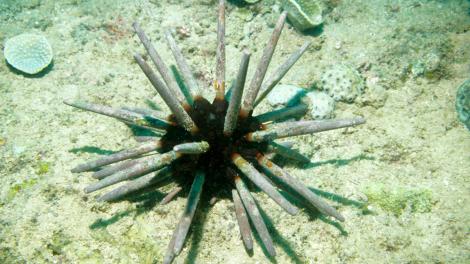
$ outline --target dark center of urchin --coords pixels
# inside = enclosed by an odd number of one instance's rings
[[[232,165],[231,156],[234,153],[239,153],[247,159],[254,159],[257,152],[266,150],[266,143],[262,143],[248,142],[244,137],[247,133],[259,130],[261,129],[262,124],[252,117],[243,118],[239,118],[234,132],[230,135],[224,134],[224,123],[228,105],[226,100],[215,99],[213,104],[201,97],[194,99],[194,105],[187,111],[199,130],[194,134],[190,133],[182,127],[178,125],[168,128],[166,134],[160,139],[163,145],[162,152],[170,151],[176,145],[189,142],[205,141],[209,143],[210,148],[206,153],[199,155],[186,155],[177,160],[172,166],[173,174],[178,182],[184,185],[190,184],[193,179],[194,172],[198,170],[204,171],[206,176],[205,187],[213,195],[223,194],[220,191],[231,185],[233,181],[232,176],[227,175],[227,168],[236,168]]]

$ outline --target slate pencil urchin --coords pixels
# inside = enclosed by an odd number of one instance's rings
[[[271,153],[304,162],[310,160],[285,145],[273,142],[277,139],[358,125],[366,122],[363,118],[309,121],[276,122],[287,118],[304,115],[306,108],[303,104],[253,116],[253,110],[276,85],[307,49],[308,42],[295,52],[264,82],[266,72],[286,19],[286,12],[281,15],[258,64],[253,77],[244,92],[245,83],[250,57],[248,52],[243,53],[237,76],[231,90],[230,99],[226,99],[225,84],[225,0],[219,0],[216,76],[214,83],[216,95],[212,103],[202,97],[197,82],[170,32],[166,32],[166,39],[175,59],[188,93],[184,93],[147,36],[136,22],[132,25],[163,80],[163,81],[139,54],[133,55],[137,63],[172,112],[168,117],[154,110],[127,107],[117,108],[82,102],[64,102],[69,105],[85,110],[112,117],[128,124],[162,132],[163,136],[159,139],[155,137],[147,138],[138,146],[82,164],[71,170],[76,173],[94,170],[93,177],[100,180],[84,189],[87,194],[124,181],[123,185],[99,197],[99,201],[116,201],[133,192],[152,186],[158,187],[174,180],[178,186],[165,197],[161,203],[167,203],[187,186],[191,185],[186,206],[168,247],[164,263],[171,263],[182,249],[203,190],[215,195],[221,190],[231,193],[243,243],[248,251],[253,250],[252,227],[256,230],[269,255],[275,256],[276,252],[270,235],[246,183],[250,181],[290,214],[295,215],[299,209],[281,195],[277,188],[287,187],[286,191],[294,193],[326,215],[344,221],[343,216],[297,180],[270,160]]]

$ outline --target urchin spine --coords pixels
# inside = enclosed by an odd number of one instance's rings
[[[240,109],[240,105],[242,98],[248,68],[250,57],[250,53],[244,51],[243,54],[236,80],[232,92],[224,124],[224,131],[223,131],[225,135],[230,136],[233,132],[236,126],[239,114]]]
[[[243,103],[242,108],[242,116],[246,117],[250,115],[254,108],[254,103],[256,99],[271,60],[278,41],[286,20],[287,12],[283,12],[279,18],[272,34],[271,38],[268,43],[264,50],[263,54],[259,62],[254,75],[247,90]]]

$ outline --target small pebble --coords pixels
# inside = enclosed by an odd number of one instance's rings
[[[327,119],[333,117],[333,112],[335,107],[335,103],[334,99],[324,92],[318,91],[313,91],[307,93],[303,100],[307,104],[309,108],[309,112],[312,119]]]
[[[342,42],[341,41],[337,41],[335,45],[335,49],[339,50],[339,48],[340,50],[342,46]]]

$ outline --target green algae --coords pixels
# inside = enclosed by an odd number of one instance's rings
[[[39,163],[38,161],[37,167],[37,171],[36,171],[38,175],[42,175],[48,173],[50,170],[50,163],[41,161]]]
[[[52,237],[50,241],[47,245],[47,248],[51,251],[53,255],[61,255],[64,253],[63,248],[71,243],[72,243],[72,238],[64,233],[64,232],[60,230],[58,231],[54,231]]]
[[[372,185],[366,188],[365,192],[364,192],[368,199],[369,203],[377,205],[384,210],[392,213],[396,216],[400,216],[405,209],[409,208],[410,212],[415,213],[423,213],[430,212],[434,203],[431,191],[427,189],[414,189],[401,187],[393,188],[380,184]]]
[[[147,235],[134,226],[124,233],[120,235],[118,239],[105,228],[99,229],[95,229],[91,234],[94,240],[101,244],[110,244],[112,247],[119,248],[120,253],[119,258],[124,263],[131,263],[138,259],[138,263],[154,263],[154,259],[160,259],[163,257],[157,247],[153,240],[147,237]]]
[[[7,247],[0,247],[0,263],[8,263],[12,264],[17,263],[26,263],[18,254],[14,249]]]
[[[36,178],[31,178],[33,179],[28,179],[20,183],[16,184],[13,185],[9,190],[7,194],[7,201],[10,201],[15,198],[16,195],[21,191],[29,188],[37,184],[38,183],[38,179]]]
[[[39,182],[40,178],[36,177],[37,178],[32,178],[26,179],[23,181],[19,183],[17,183],[11,186],[7,193],[6,200],[9,201],[13,200],[19,192],[23,191],[30,188],[34,186]],[[34,166],[36,174],[40,176],[46,174],[50,171],[50,162],[38,161]]]
[[[88,263],[92,264],[99,263],[104,263],[104,258],[101,253],[99,249],[90,250],[89,248],[83,247],[76,247],[75,250],[76,257],[79,259],[79,263],[88,264]]]

